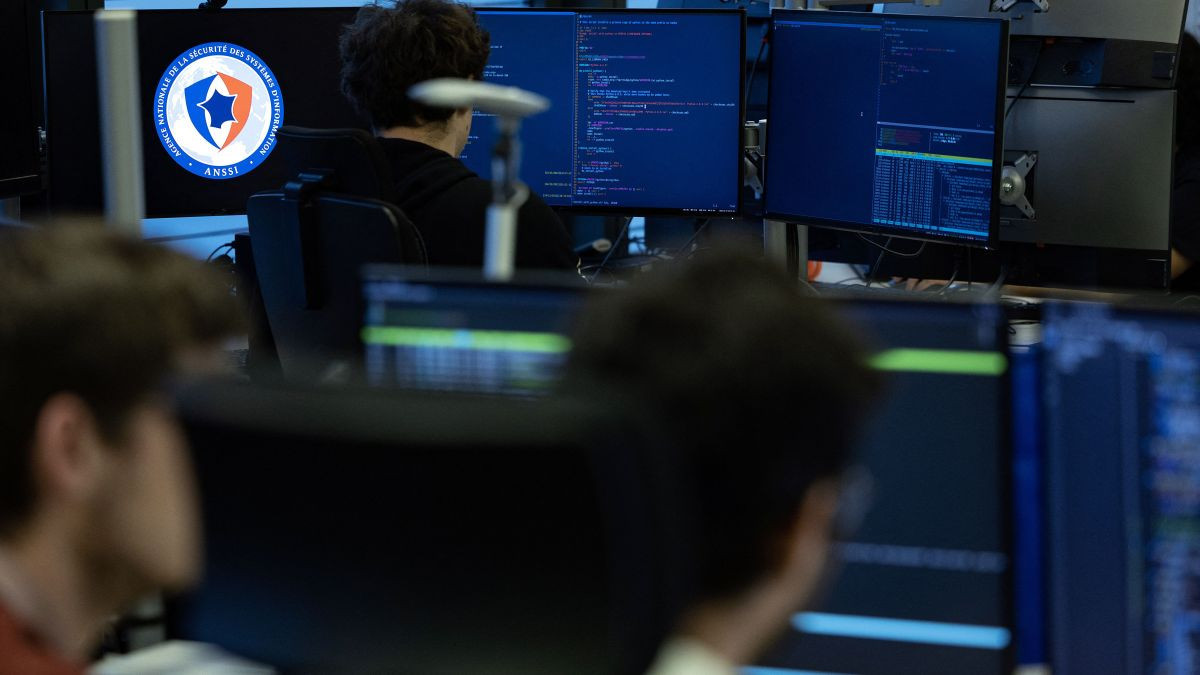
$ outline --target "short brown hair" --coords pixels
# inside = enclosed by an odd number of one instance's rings
[[[342,64],[341,89],[360,113],[368,117],[376,131],[399,126],[410,127],[445,121],[453,114],[452,110],[426,106],[408,98],[407,91],[414,85],[429,79],[445,77],[482,79],[490,48],[490,34],[479,25],[474,11],[467,6],[446,0],[404,0],[393,8],[371,5],[361,8],[354,21],[343,29],[339,45]]]
[[[181,254],[92,225],[80,224],[13,230],[0,228],[0,536],[10,536],[30,517],[37,502],[31,467],[31,446],[37,418],[46,401],[57,393],[70,392],[87,402],[102,434],[112,440],[122,434],[128,413],[165,383],[183,349],[215,342],[230,335],[239,326],[239,314],[226,286],[197,262]]]

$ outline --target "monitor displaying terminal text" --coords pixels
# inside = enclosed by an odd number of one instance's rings
[[[999,208],[997,188],[1002,167],[1003,106],[1007,67],[1007,23],[999,20],[901,16],[817,11],[775,11],[772,16],[772,55],[770,73],[765,208],[770,218],[800,223],[990,248],[996,242]]]
[[[479,21],[491,36],[491,52],[484,76],[487,81],[537,92],[551,99],[551,109],[528,119],[522,126],[521,178],[552,207],[593,212],[735,214],[739,210],[742,178],[741,138],[744,13],[740,11],[479,10]],[[494,117],[476,112],[463,161],[485,179],[491,175],[491,151],[496,139]]]
[[[1008,437],[1011,415],[1004,317],[995,305],[854,300],[838,301],[837,312],[870,339],[875,349],[871,364],[885,376],[885,394],[857,443],[855,459],[871,484],[861,525],[837,539],[833,551],[831,582],[810,607],[793,616],[791,629],[755,667],[745,669],[742,675],[774,675],[806,672],[893,675],[897,673],[1000,675],[1012,674],[1016,642],[1013,613],[1013,547],[1011,539],[1012,459]]]
[[[549,393],[558,383],[571,346],[570,333],[584,300],[585,288],[572,283],[572,276],[537,277],[541,283],[495,283],[482,281],[477,273],[465,271],[417,271],[385,266],[371,266],[364,279],[365,322],[362,333],[367,380],[373,385],[416,390],[511,396],[535,396]]]

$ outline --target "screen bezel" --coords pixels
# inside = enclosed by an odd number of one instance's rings
[[[770,191],[764,190],[764,218],[817,227],[936,243],[974,247],[991,250],[998,246],[1001,204],[999,198],[999,185],[1004,163],[1004,123],[1007,88],[1009,37],[1009,22],[1002,19],[864,13],[860,12],[835,12],[823,10],[773,10],[770,18],[772,34],[775,21],[801,18],[830,21],[879,17],[877,21],[890,18],[901,22],[912,21],[932,21],[994,24],[1000,29],[995,112],[995,129],[991,203],[987,239],[982,239],[952,235],[922,235],[902,228],[847,221],[833,220],[771,210]],[[766,142],[766,171],[769,175],[771,159],[774,155],[770,130],[774,87],[768,87],[768,130]],[[771,83],[776,85],[777,59],[772,57],[768,72]]]
[[[678,9],[578,8],[504,7],[477,7],[473,10],[478,14],[501,13],[616,14],[678,15],[729,14],[740,14],[740,41],[738,55],[739,82],[738,87],[738,125],[729,131],[730,141],[736,143],[737,171],[736,204],[732,210],[692,210],[679,207],[596,206],[588,205],[549,205],[556,212],[574,214],[656,216],[676,216],[700,218],[735,217],[741,214],[744,206],[743,187],[745,178],[744,173],[742,126],[746,115],[744,97],[746,73],[745,60],[747,22],[745,8],[700,9],[682,8]]]
[[[37,10],[32,0],[8,0],[6,9],[0,12],[11,24],[6,26],[5,34],[17,41],[17,49],[24,52],[24,56],[11,66],[12,79],[22,81],[15,96],[16,106],[14,116],[19,122],[27,124],[27,128],[7,130],[6,139],[15,143],[17,147],[6,148],[18,161],[12,172],[0,175],[0,199],[14,198],[39,192],[43,186],[43,181],[37,128],[41,125],[38,112],[38,85],[37,78],[42,66],[38,49],[40,34],[35,19],[39,18]]]

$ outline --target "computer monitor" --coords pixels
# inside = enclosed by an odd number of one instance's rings
[[[1027,89],[1013,104],[1006,128],[1005,159],[1010,164],[1030,155],[1037,158],[1026,178],[1027,194],[1033,215],[1008,206],[1001,209],[1000,241],[1066,245],[1156,252],[1164,261],[1168,259],[1174,162],[1176,92],[1168,90],[1058,89],[1040,87]]]
[[[365,323],[362,333],[367,378],[370,384],[431,391],[449,391],[496,395],[536,396],[549,393],[559,381],[571,344],[570,333],[585,298],[586,286],[576,275],[529,275],[510,283],[486,282],[474,271],[431,271],[372,265],[364,271]]]
[[[1179,42],[1188,0],[1158,0],[1152,5],[1134,0],[1049,0],[1048,11],[1043,12],[1030,0],[999,3],[994,0],[942,0],[934,6],[896,3],[885,4],[882,9],[889,14],[936,14],[959,17],[987,17],[1011,20],[1012,34],[1082,38],[1105,38],[1175,46]],[[992,7],[1001,4],[1008,6],[1002,10]]]
[[[274,130],[282,124],[322,128],[367,127],[339,90],[338,36],[342,26],[353,19],[355,9],[296,9],[150,10],[137,12],[138,26],[146,212],[151,217],[245,213],[246,200],[255,192],[279,188],[289,177],[285,159],[274,149]],[[94,19],[91,12],[46,12],[43,17],[50,204],[59,211],[96,211],[103,207]]]
[[[31,0],[8,0],[0,4],[0,65],[0,91],[4,92],[5,102],[0,107],[0,199],[36,192],[41,189],[39,137],[36,119],[35,74],[32,56],[35,51],[30,39],[33,18],[36,14]]]
[[[741,59],[744,15],[739,11],[623,12],[480,12],[480,21],[494,35],[488,75],[497,82],[525,87],[551,97],[554,107],[524,124],[524,179],[553,206],[597,212],[736,214],[741,191]],[[139,12],[139,24],[147,216],[244,213],[246,199],[255,192],[279,187],[289,177],[284,162],[273,150],[273,129],[280,123],[310,127],[367,127],[339,90],[338,32],[353,19],[355,9],[303,9]],[[48,13],[44,20],[51,202],[61,210],[98,210],[101,206],[98,121],[79,111],[98,110],[94,33],[91,13]],[[495,119],[478,115],[464,162],[488,178]],[[188,68],[202,58],[226,59],[227,74],[200,92]],[[234,98],[239,87],[252,89],[249,122],[242,125]],[[211,128],[209,122],[231,116],[235,124]],[[211,106],[219,117],[203,117],[199,104]],[[225,148],[242,150],[231,162]]]
[[[729,10],[480,10],[479,21],[491,34],[492,48],[484,80],[534,91],[550,99],[553,107],[523,124],[521,179],[555,208],[581,211],[642,214],[736,215],[742,190],[742,98],[745,12]],[[491,151],[496,139],[494,118],[476,112],[463,161],[483,178],[491,175]]]
[[[1007,24],[1001,20],[955,19],[840,12],[778,10],[773,13],[765,193],[766,217],[792,222],[983,247],[995,246],[999,213],[998,186],[1002,165],[1003,106],[1007,67]]]
[[[1053,671],[1067,675],[1117,671],[1134,675],[1195,672],[1200,664],[1200,515],[1200,314],[1086,304],[1052,304],[1045,308],[1043,370],[1049,526],[1050,650]]]
[[[667,582],[685,571],[687,561],[671,557],[673,534],[668,515],[669,475],[650,466],[653,458],[604,405],[562,397],[532,401],[324,387],[269,389],[213,384],[184,390],[178,407],[192,448],[202,499],[206,548],[203,585],[170,612],[171,637],[207,642],[288,673],[338,673],[643,674],[667,625],[673,603]]]
[[[843,299],[834,308],[874,344],[873,365],[888,376],[884,397],[860,440],[856,456],[873,480],[873,499],[858,530],[834,545],[833,583],[813,606],[794,617],[791,631],[747,675],[805,672],[873,674],[893,673],[1011,675],[1016,643],[1012,606],[1011,477],[1009,378],[1004,319],[998,306]]]

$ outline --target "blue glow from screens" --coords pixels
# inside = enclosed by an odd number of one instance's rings
[[[807,612],[798,614],[793,619],[793,626],[801,632],[822,635],[940,645],[967,648],[998,650],[1006,648],[1011,641],[1011,633],[1007,628],[939,622],[904,620],[887,618]]]
[[[767,213],[785,219],[926,238],[987,244],[991,230],[995,152],[1000,90],[998,78],[1003,30],[1000,22],[868,14],[775,12],[773,26],[766,202]]]
[[[737,210],[740,188],[740,126],[742,22],[740,12],[659,14],[555,11],[517,12],[489,11],[478,14],[493,39],[485,80],[539,92],[552,100],[551,110],[529,119],[522,128],[523,155],[520,177],[550,205],[585,209],[668,210],[702,213],[731,213]],[[490,177],[490,151],[495,142],[494,118],[477,113],[463,161],[481,176]]]

